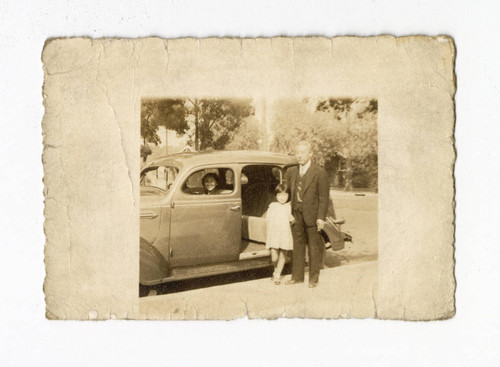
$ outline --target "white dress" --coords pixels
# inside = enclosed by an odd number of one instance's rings
[[[293,250],[293,241],[289,217],[291,213],[291,204],[290,202],[283,204],[277,202],[273,202],[269,206],[266,216],[267,225],[266,234],[266,247],[267,249],[271,248],[287,250]]]

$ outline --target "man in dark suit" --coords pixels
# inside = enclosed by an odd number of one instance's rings
[[[303,141],[298,144],[296,151],[296,157],[300,167],[293,167],[288,170],[286,176],[286,182],[291,191],[292,213],[295,219],[292,228],[294,243],[293,248],[292,279],[285,284],[300,283],[304,281],[305,251],[307,246],[309,257],[309,288],[317,287],[324,251],[324,246],[319,232],[324,228],[329,202],[329,180],[325,169],[311,162],[312,156],[311,145],[307,142]]]

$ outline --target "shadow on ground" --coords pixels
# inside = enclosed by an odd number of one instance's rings
[[[150,287],[148,296],[168,294],[182,292],[197,289],[242,282],[271,277],[274,270],[270,267],[268,268],[254,269],[250,270],[201,278],[172,282]],[[287,264],[282,275],[290,274],[291,270],[291,266]]]
[[[271,278],[274,269],[269,267],[238,272],[207,277],[173,282],[162,284],[155,286],[149,287],[149,293],[146,293],[147,296],[161,295],[181,292],[198,289],[249,281],[265,278]],[[366,254],[366,256],[359,255],[354,259],[348,253],[336,252],[327,249],[325,256],[324,268],[332,268],[352,263],[356,263],[366,261],[377,260],[377,254]],[[287,275],[291,274],[291,265],[289,262],[285,267],[282,275]]]

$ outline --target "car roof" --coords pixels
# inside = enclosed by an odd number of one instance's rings
[[[170,165],[195,166],[205,164],[220,164],[241,163],[274,164],[278,164],[282,165],[293,164],[297,162],[295,158],[291,156],[283,154],[271,152],[245,150],[233,151],[217,151],[194,152],[185,152],[168,155],[157,159],[148,164],[147,166]]]

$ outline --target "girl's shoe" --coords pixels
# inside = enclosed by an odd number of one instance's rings
[[[279,285],[281,284],[280,280],[280,277],[276,277],[273,273],[272,280],[273,281],[275,285]]]

